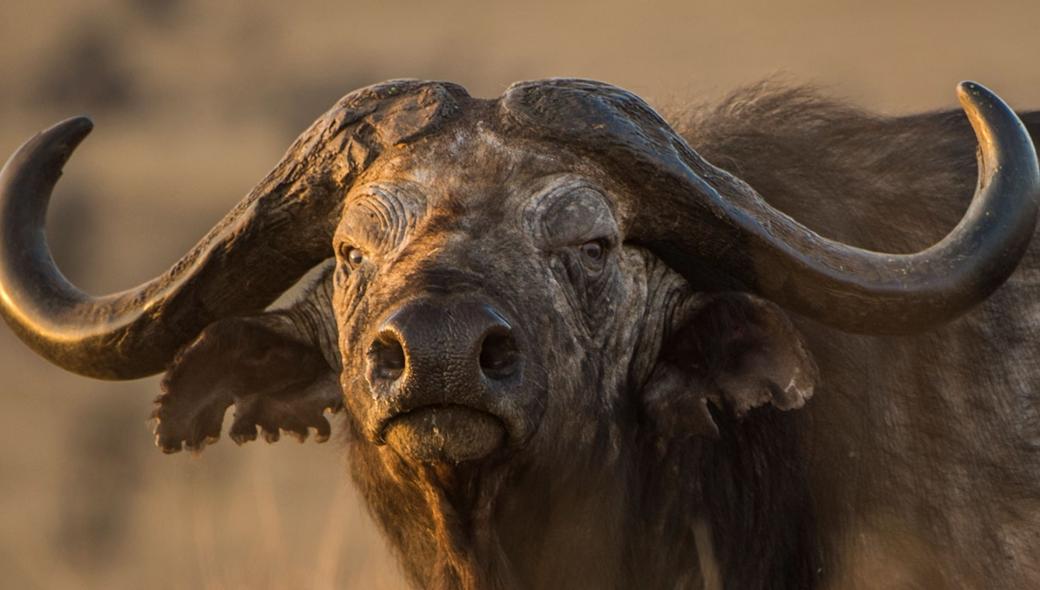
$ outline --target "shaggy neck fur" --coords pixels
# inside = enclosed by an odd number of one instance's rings
[[[515,464],[444,469],[414,467],[388,457],[389,452],[355,437],[350,444],[354,478],[416,587],[466,590],[552,587],[647,588],[703,588],[703,572],[715,570],[726,588],[813,588],[817,566],[813,514],[795,431],[797,414],[765,409],[740,422],[715,411],[721,437],[714,442],[697,437],[667,441],[636,426],[626,432],[632,451],[609,463],[602,452],[571,458],[566,465]],[[700,564],[698,556],[713,554],[717,563]]]

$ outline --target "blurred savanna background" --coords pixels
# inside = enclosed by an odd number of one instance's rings
[[[475,95],[494,96],[515,80],[564,75],[602,79],[633,90],[665,110],[719,98],[736,87],[769,77],[816,86],[865,107],[895,114],[955,106],[955,82],[968,77],[990,85],[1016,108],[1040,108],[1038,2],[788,0],[637,1],[395,2],[141,0],[4,0],[0,5],[0,152],[5,157],[34,132],[70,115],[90,114],[98,127],[69,164],[51,207],[49,232],[56,259],[69,278],[89,292],[110,292],[132,286],[166,269],[261,178],[300,131],[345,92],[391,77],[445,78],[464,84]],[[126,383],[99,382],[69,375],[37,358],[0,326],[0,577],[9,588],[400,588],[404,584],[389,553],[348,483],[339,444],[255,443],[238,448],[226,440],[197,456],[164,456],[154,448],[147,418],[159,386],[155,378]]]

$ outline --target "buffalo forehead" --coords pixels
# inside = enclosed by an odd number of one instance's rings
[[[584,178],[586,187],[608,184],[606,175],[595,165],[565,148],[544,142],[533,142],[513,134],[494,131],[482,122],[472,125],[454,126],[420,142],[401,147],[388,154],[364,176],[347,199],[347,206],[372,194],[375,186],[380,192],[395,191],[420,195],[429,214],[451,217],[459,221],[464,217],[475,217],[483,224],[493,224],[504,220],[519,221],[531,198],[550,191],[555,184],[581,185]],[[592,206],[598,217],[602,207]]]

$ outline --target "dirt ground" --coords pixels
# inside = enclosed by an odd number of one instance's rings
[[[768,76],[814,85],[869,108],[895,113],[952,107],[956,82],[967,77],[987,84],[1018,108],[1040,108],[1040,37],[1036,30],[1040,2],[794,0],[786,2],[735,0],[702,2],[526,1],[509,3],[280,1],[220,3],[197,0],[4,0],[0,5],[0,153],[5,157],[32,133],[66,116],[89,113],[98,127],[68,166],[50,214],[50,234],[56,259],[69,277],[91,293],[121,290],[159,273],[175,260],[258,181],[308,123],[348,90],[392,77],[443,78],[464,84],[476,95],[493,96],[514,80],[555,76],[599,78],[629,88],[662,107],[704,101]],[[147,421],[158,380],[109,384],[69,375],[39,360],[0,327],[0,570],[5,588],[287,588],[400,588],[403,584],[392,557],[344,477],[344,464],[338,444],[255,443],[239,449],[226,440],[198,456],[164,456],[154,448]]]

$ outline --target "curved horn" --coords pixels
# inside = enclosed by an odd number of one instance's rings
[[[979,181],[975,196],[962,221],[938,244],[915,254],[887,254],[865,250],[822,237],[771,206],[748,185],[703,160],[654,111],[634,95],[613,87],[571,80],[538,87],[530,83],[510,89],[505,106],[512,116],[537,122],[575,143],[578,147],[630,173],[641,199],[636,205],[627,239],[647,245],[692,280],[701,280],[719,269],[738,280],[741,285],[797,312],[843,330],[879,334],[909,333],[952,319],[987,297],[1010,276],[1026,249],[1034,231],[1040,199],[1040,175],[1033,143],[1018,117],[1003,101],[983,86],[967,81],[958,86],[958,95],[979,140]],[[594,137],[577,138],[575,123],[580,122]]]
[[[50,195],[65,162],[93,125],[85,117],[67,120],[30,139],[10,159],[0,173],[0,313],[20,338],[40,355],[66,369],[87,376],[108,379],[133,379],[162,371],[178,350],[210,323],[223,317],[261,311],[310,269],[332,254],[331,237],[341,200],[355,175],[387,146],[413,140],[455,112],[453,96],[465,94],[459,87],[412,81],[394,81],[359,90],[347,95],[297,139],[277,167],[187,254],[166,273],[130,291],[97,298],[83,293],[62,276],[51,256],[44,233],[44,222]]]
[[[735,190],[712,195],[730,223],[739,230],[748,256],[744,269],[756,291],[807,316],[849,331],[868,333],[908,333],[955,318],[986,298],[1012,274],[1034,234],[1040,197],[1040,176],[1035,149],[1028,133],[1012,109],[988,89],[969,81],[958,85],[958,96],[979,141],[979,177],[977,190],[964,217],[944,239],[919,253],[897,255],[868,251],[821,237],[772,207],[742,183],[730,183]]]

